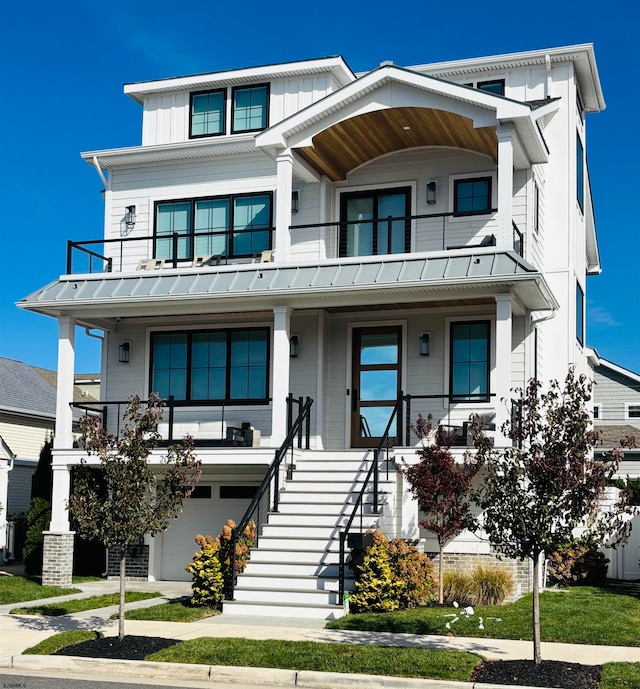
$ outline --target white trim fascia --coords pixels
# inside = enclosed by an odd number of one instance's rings
[[[588,362],[592,369],[594,369],[598,366],[600,366],[602,361],[599,356],[596,350],[591,347],[585,346],[583,350]]]
[[[46,412],[30,410],[25,408],[6,406],[0,406],[0,412],[12,414],[23,417],[27,417],[35,421],[38,420],[44,421],[55,420],[56,416],[55,412]]]
[[[586,238],[586,247],[587,275],[598,275],[602,272],[597,237],[595,219],[595,214],[593,204],[588,162],[585,162],[586,181],[584,214]]]
[[[599,359],[599,367],[607,368],[636,382],[640,384],[640,375],[611,362],[601,357]]]
[[[229,155],[256,152],[254,134],[241,134],[215,140],[207,139],[192,140],[175,143],[130,147],[97,151],[81,152],[80,157],[93,167],[96,161],[100,161],[106,169],[120,166],[133,165],[151,162]]]
[[[139,103],[143,103],[146,96],[161,93],[181,91],[195,89],[204,89],[268,79],[272,80],[296,76],[302,76],[323,73],[331,73],[338,83],[343,86],[354,80],[355,75],[341,56],[337,56],[272,65],[268,65],[214,72],[142,82],[128,83],[124,85],[124,93]]]

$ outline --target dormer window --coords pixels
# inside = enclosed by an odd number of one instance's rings
[[[225,133],[225,114],[226,92],[225,88],[219,90],[209,91],[191,94],[190,105],[190,138],[194,138],[221,135]]]
[[[505,79],[499,79],[497,80],[493,80],[481,81],[477,82],[476,87],[481,90],[487,91],[493,93],[497,95],[504,96],[505,90]]]
[[[233,88],[232,105],[232,133],[264,130],[268,125],[269,85],[263,84],[249,87],[237,87]]]

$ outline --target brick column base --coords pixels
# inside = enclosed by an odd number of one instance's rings
[[[75,532],[49,532],[44,531],[42,585],[48,585],[64,587],[72,587],[74,540]]]

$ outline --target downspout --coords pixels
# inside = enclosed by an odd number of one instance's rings
[[[93,161],[93,165],[98,173],[104,185],[105,189],[107,188],[108,184],[107,180],[100,166],[97,156],[93,156],[92,161]]]
[[[551,97],[551,59],[549,54],[546,54],[544,59],[545,59],[546,74],[546,78],[545,91],[546,89],[545,98],[548,99]]]

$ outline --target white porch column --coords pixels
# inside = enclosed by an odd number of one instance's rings
[[[275,225],[275,260],[279,262],[288,260],[290,244],[291,206],[293,171],[293,157],[292,152],[288,149],[276,157],[276,172],[277,186],[275,202],[276,206]]]
[[[69,515],[67,507],[70,494],[71,480],[70,468],[65,464],[56,464],[55,455],[52,466],[52,514],[49,529],[52,532],[68,532],[70,528]]]
[[[513,249],[513,230],[512,226],[513,218],[512,206],[513,202],[513,145],[514,133],[512,123],[497,125],[498,151],[498,215],[497,248],[505,250]]]
[[[69,449],[73,447],[72,424],[72,410],[69,404],[73,401],[75,342],[75,320],[67,316],[62,316],[58,318],[59,329],[58,352],[57,387],[56,417],[54,443],[54,448],[61,449]]]
[[[289,393],[290,368],[289,353],[290,323],[291,308],[283,306],[273,308],[274,318],[273,352],[272,356],[273,366],[272,381],[273,379],[272,393],[272,444],[279,447],[286,437],[287,431],[286,425],[287,421],[287,414],[286,399]]]
[[[496,361],[495,368],[496,374],[495,378],[496,408],[496,445],[510,445],[511,441],[501,434],[501,429],[503,424],[509,417],[511,409],[511,369],[512,363],[511,359],[512,345],[512,298],[510,293],[496,295],[496,344],[495,351]]]

